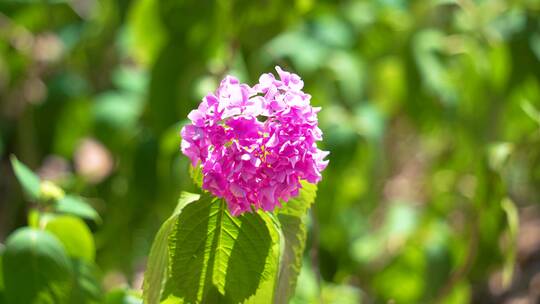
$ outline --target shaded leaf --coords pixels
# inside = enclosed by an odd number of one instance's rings
[[[13,304],[44,303],[64,303],[68,298],[72,283],[72,271],[69,259],[61,243],[51,233],[30,228],[23,228],[16,231],[7,241],[3,259],[4,270],[3,268],[6,301]]]
[[[72,259],[72,263],[75,276],[75,281],[71,292],[70,303],[102,303],[103,293],[99,280],[97,278],[97,267],[93,264],[80,259]]]

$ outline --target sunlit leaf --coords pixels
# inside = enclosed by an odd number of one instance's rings
[[[200,165],[195,166],[197,167],[189,166],[189,170],[190,176],[195,185],[196,185],[201,188],[202,188],[203,177],[202,172]]]
[[[85,223],[79,218],[67,215],[63,215],[52,218],[45,223],[45,229],[54,235],[63,245],[68,255],[73,258],[80,258],[89,263],[93,262],[95,254],[95,246],[93,237],[91,232]]]
[[[508,226],[509,238],[509,245],[506,251],[505,256],[505,261],[503,271],[503,286],[508,287],[512,281],[513,274],[516,261],[517,243],[519,224],[519,216],[518,211],[516,205],[508,198],[506,198],[501,201],[501,206],[506,214],[506,218]]]
[[[295,292],[294,297],[289,302],[293,304],[308,303],[315,303],[320,300],[320,290],[318,281],[316,276],[311,266],[309,259],[305,259],[302,265],[301,270],[298,277],[298,283]]]
[[[110,291],[106,296],[104,304],[142,304],[143,300],[141,299],[133,293],[123,289],[115,289],[117,290]],[[143,302],[146,303],[148,302]]]
[[[540,111],[535,108],[531,103],[531,102],[527,100],[523,100],[521,104],[521,107],[526,114],[537,123],[538,123],[540,127]]]
[[[361,297],[362,295],[361,290],[355,287],[346,285],[330,284],[325,284],[322,289],[321,298],[321,303],[336,304],[352,304],[361,303]]]
[[[222,301],[236,303],[247,301],[253,303],[267,302],[273,291],[279,255],[279,235],[275,226],[269,216],[264,213],[247,213],[237,217],[232,217],[223,201],[204,195],[197,201],[186,205],[179,215],[169,239],[170,270],[163,296],[166,303],[184,302],[189,303],[198,302],[213,303]]]
[[[449,293],[444,299],[441,303],[446,304],[453,304],[470,303],[471,299],[471,288],[468,282],[464,281],[455,284],[455,285]]]
[[[151,250],[149,255],[147,268],[145,272],[143,288],[144,292],[144,298],[145,302],[150,304],[159,303],[166,276],[167,278],[168,260],[169,255],[168,240],[169,236],[176,223],[178,215],[186,205],[199,199],[200,195],[191,193],[183,192],[180,198],[177,206],[173,213],[164,223],[159,230],[153,242]]]
[[[139,62],[148,65],[152,63],[161,47],[162,47],[167,36],[160,19],[159,8],[159,1],[153,0],[145,0],[136,2],[132,7],[128,15],[129,33],[129,50]]]
[[[284,239],[284,243],[281,251],[279,276],[277,281],[275,299],[276,303],[286,303],[294,293],[298,276],[302,265],[302,259],[306,241],[307,231],[306,232],[305,217],[308,210],[315,199],[317,187],[312,184],[304,182],[303,187],[298,197],[292,199],[285,203],[283,208],[278,209],[276,214],[279,222]]]
[[[513,151],[514,147],[511,143],[505,142],[495,143],[489,146],[488,153],[488,159],[490,167],[494,170],[501,170]]]
[[[97,211],[82,198],[77,196],[67,195],[57,202],[55,208],[57,212],[69,214],[77,216],[86,219],[93,220],[100,223],[101,219]]]
[[[30,198],[34,200],[38,200],[40,196],[40,181],[39,177],[35,174],[27,167],[22,163],[13,155],[11,157],[11,162],[14,172],[22,187],[25,192]]]

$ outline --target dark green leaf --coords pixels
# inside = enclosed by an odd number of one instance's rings
[[[3,270],[1,269],[3,269],[2,265],[4,248],[2,244],[0,244],[0,298],[2,298],[2,294],[4,289]],[[1,299],[0,301],[1,303]]]
[[[21,228],[8,238],[3,258],[5,294],[7,302],[12,304],[47,303],[64,303],[68,298],[72,283],[72,270],[69,259],[61,243],[50,233],[30,228]]]
[[[103,293],[97,274],[98,273],[97,268],[93,263],[89,263],[79,259],[72,259],[72,263],[75,276],[75,280],[74,285],[71,291],[70,299],[70,303],[102,303]]]

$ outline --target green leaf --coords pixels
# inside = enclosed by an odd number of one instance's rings
[[[508,233],[510,241],[510,244],[505,252],[504,257],[503,278],[503,286],[509,287],[512,281],[513,273],[515,265],[516,259],[517,243],[519,228],[519,214],[518,210],[516,206],[512,200],[508,198],[504,198],[501,202],[501,206],[505,213],[508,225]]]
[[[302,188],[298,196],[290,199],[287,203],[284,203],[282,208],[277,209],[277,215],[289,215],[303,217],[307,212],[315,200],[317,191],[317,185],[309,183],[304,181],[302,184]]]
[[[142,112],[143,106],[143,101],[140,96],[134,93],[125,91],[109,91],[96,97],[93,110],[94,117],[98,123],[108,126],[116,130],[131,130],[136,127],[137,120]]]
[[[32,209],[28,211],[27,219],[28,223],[28,226],[34,228],[39,228],[39,223],[41,214],[39,210],[35,209]]]
[[[3,259],[2,260],[4,249],[4,248],[2,244],[0,244],[0,304],[1,302],[1,298],[4,296],[2,295],[4,288],[3,271],[2,263]]]
[[[58,216],[51,219],[45,223],[45,229],[55,235],[57,238],[63,245],[68,255],[73,258],[80,258],[87,262],[91,263],[94,261],[95,251],[95,246],[93,236],[86,224],[81,219],[67,215],[61,215],[63,216]]]
[[[43,303],[65,303],[69,294],[72,283],[72,271],[70,262],[61,243],[50,233],[30,228],[21,228],[8,238],[3,258],[3,270],[6,302],[14,304]]]
[[[496,171],[500,171],[504,166],[507,162],[515,148],[513,144],[508,142],[498,142],[491,144],[488,148],[488,161],[491,168]]]
[[[94,220],[96,222],[101,222],[101,219],[97,211],[82,198],[77,196],[70,195],[66,195],[65,197],[58,201],[55,207],[56,211],[77,216],[86,219]]]
[[[2,265],[2,260],[3,248],[1,244],[0,245],[0,304],[1,304],[5,303],[4,292],[3,274]]]
[[[202,170],[199,164],[199,162],[196,167],[194,167],[190,165],[189,168],[189,173],[192,180],[194,184],[200,188],[202,188],[202,184],[203,180]]]
[[[92,263],[88,263],[81,259],[72,259],[72,263],[75,276],[75,280],[74,285],[71,291],[70,299],[70,303],[102,303],[103,293],[97,274],[98,272],[97,267]]]
[[[110,292],[106,295],[105,304],[142,304],[143,302],[140,298],[133,294],[133,293],[123,289],[117,289]]]
[[[322,289],[321,296],[322,300],[320,301],[323,303],[329,303],[350,304],[361,303],[361,293],[360,289],[347,285],[329,284],[325,284]]]
[[[150,64],[154,61],[156,56],[166,40],[167,34],[161,23],[160,17],[159,6],[160,2],[153,0],[145,0],[136,2],[132,5],[128,15],[129,32],[130,44],[129,50],[138,61],[144,64]]]
[[[522,110],[532,119],[537,123],[540,125],[540,111],[537,110],[529,100],[524,99],[523,101],[522,99],[521,106]]]
[[[278,280],[276,285],[275,298],[275,303],[287,303],[289,299],[294,293],[298,275],[301,269],[303,253],[305,248],[307,233],[305,222],[305,216],[308,210],[315,199],[317,189],[316,185],[304,182],[302,188],[298,197],[291,199],[285,204],[283,208],[277,210],[277,216],[284,239],[283,247],[281,251],[280,266]]]
[[[168,258],[169,254],[168,247],[168,238],[176,222],[178,214],[180,213],[184,206],[199,199],[200,195],[186,192],[183,192],[180,197],[178,204],[172,215],[166,220],[159,230],[155,238],[149,255],[147,267],[144,278],[143,291],[144,289],[143,296],[145,303],[153,304],[154,303],[159,303],[164,282],[167,275],[166,273],[168,266]]]
[[[51,200],[58,200],[62,199],[65,195],[65,194],[64,190],[54,183],[50,181],[46,180],[40,184],[40,195],[42,199],[42,200],[46,201]]]
[[[169,239],[169,272],[163,296],[165,303],[215,303],[272,302],[271,298],[276,278],[279,253],[279,234],[269,215],[265,213],[248,213],[235,217],[230,214],[224,201],[203,194],[199,200],[185,206],[179,215]]]
[[[30,198],[34,200],[38,200],[40,196],[40,178],[35,174],[26,166],[22,163],[13,155],[11,155],[11,163],[15,174],[17,178],[21,184],[24,191]]]

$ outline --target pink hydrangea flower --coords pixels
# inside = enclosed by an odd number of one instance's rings
[[[302,92],[303,82],[298,75],[284,71],[279,67],[275,67],[280,79],[276,79],[271,73],[261,75],[259,82],[254,87],[241,83],[234,77],[228,76],[223,79],[217,91],[204,97],[198,108],[190,112],[188,118],[192,121],[181,130],[182,141],[181,148],[183,153],[189,157],[194,167],[200,163],[203,176],[202,188],[221,198],[226,200],[231,214],[238,215],[244,212],[260,209],[271,211],[277,206],[298,195],[302,179],[314,184],[321,180],[321,173],[327,166],[329,160],[324,160],[328,153],[317,148],[316,142],[322,140],[322,133],[318,126],[317,113],[321,110],[310,105],[310,95]]]

